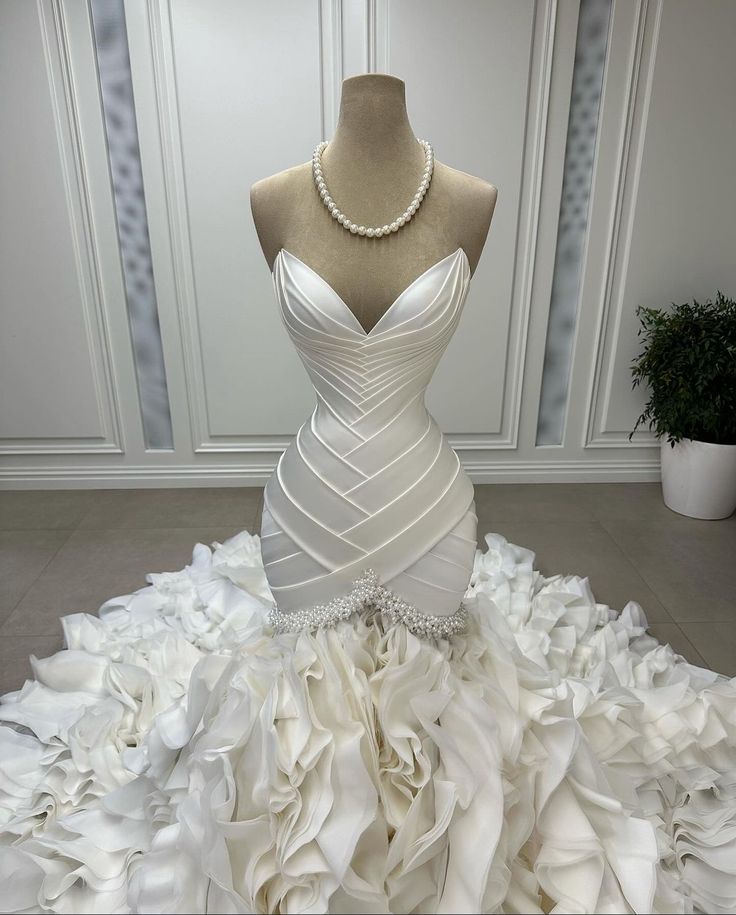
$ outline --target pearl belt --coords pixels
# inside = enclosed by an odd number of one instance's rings
[[[398,595],[381,585],[377,573],[371,569],[367,569],[355,581],[351,590],[345,595],[332,599],[328,603],[290,612],[283,612],[273,608],[269,613],[269,621],[276,634],[331,627],[357,613],[370,608],[381,612],[392,624],[400,622],[415,634],[429,638],[443,638],[464,630],[467,623],[467,611],[462,602],[457,611],[449,615],[431,615],[423,613],[405,601]]]

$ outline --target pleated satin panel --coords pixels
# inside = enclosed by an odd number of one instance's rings
[[[469,582],[475,552],[477,520],[474,511],[473,488],[458,459],[424,405],[425,390],[459,320],[469,287],[470,267],[464,251],[460,248],[428,269],[402,292],[368,334],[330,284],[301,260],[282,248],[274,263],[273,282],[283,321],[315,388],[318,406],[281,458],[265,489],[261,541],[265,571],[275,599],[282,610],[293,610],[325,602],[346,593],[364,569],[374,568],[383,583],[427,614],[447,614],[456,611]]]

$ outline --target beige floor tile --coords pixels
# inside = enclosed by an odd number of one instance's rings
[[[4,637],[0,638],[0,695],[20,689],[26,679],[33,679],[29,655],[34,654],[38,658],[45,658],[55,653],[63,647],[63,642],[61,634],[57,636],[32,636]]]
[[[33,634],[50,635],[59,632],[59,616],[75,612],[96,612],[107,599],[130,593],[147,585],[145,575],[150,572],[178,571],[191,562],[193,546],[199,541],[208,545],[215,541],[223,541],[239,531],[239,526],[222,525],[217,527],[105,531],[79,530],[73,533],[20,601],[0,629],[0,636]]]
[[[707,663],[676,623],[651,623],[648,630],[659,642],[670,645],[674,651],[684,657],[692,664],[703,667],[708,667]]]
[[[580,495],[585,484],[485,484],[475,486],[475,500],[478,511],[498,525],[511,520],[523,521],[530,520],[551,521],[555,520],[582,521],[593,519],[594,515],[589,505]]]
[[[620,611],[630,599],[641,604],[649,622],[671,622],[671,618],[656,595],[599,523],[595,521],[509,520],[500,525],[490,521],[484,510],[479,515],[479,538],[483,548],[482,537],[487,531],[501,533],[507,540],[530,549],[536,553],[535,567],[548,576],[555,574],[573,574],[588,578],[596,599]]]
[[[66,529],[71,530],[76,528],[80,521],[105,491],[95,490],[20,490],[12,491],[0,490],[0,530]]]
[[[736,579],[734,575],[734,561],[736,557],[736,527],[729,524],[694,520],[676,516],[679,520],[668,524],[661,521],[619,520],[602,521],[602,524],[625,553],[650,587],[655,591],[676,622],[736,620]]]
[[[221,525],[237,525],[242,529],[253,531],[257,507],[262,493],[261,487],[224,487],[222,488],[109,490],[101,494],[80,523],[80,529],[89,530],[165,528],[190,528]]]
[[[736,587],[733,576],[733,558],[736,554],[736,517],[720,522],[696,521],[669,511],[662,502],[660,483],[633,484],[496,484],[475,486],[480,535],[493,530],[537,553],[536,565],[545,574],[572,573],[588,577],[597,599],[619,610],[629,599],[641,603],[654,635],[694,662],[736,674]],[[263,492],[261,487],[207,489],[81,490],[0,492],[0,563],[0,625],[0,643],[21,659],[35,649],[34,637],[41,646],[60,640],[59,616],[80,610],[94,613],[105,600],[146,586],[145,573],[178,570],[190,561],[194,543],[221,540],[243,529],[259,531]],[[721,621],[734,620],[734,628]]]
[[[4,621],[69,536],[71,532],[62,530],[19,530],[17,531],[0,531],[0,624]]]
[[[589,509],[598,520],[631,519],[673,521],[674,514],[663,503],[660,482],[653,483],[601,483],[579,484],[576,495]]]
[[[686,636],[705,660],[708,667],[730,677],[736,677],[736,622],[721,622],[680,623],[681,627]]]

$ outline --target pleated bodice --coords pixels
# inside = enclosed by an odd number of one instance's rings
[[[374,568],[383,583],[428,613],[454,613],[468,584],[477,537],[472,484],[423,402],[426,388],[459,320],[469,285],[470,267],[462,247],[430,267],[400,294],[369,333],[364,330],[351,310],[322,277],[283,247],[274,262],[273,281],[283,321],[314,386],[318,405],[282,457],[266,487],[262,525],[262,551],[269,584],[280,609],[288,610],[321,603],[345,592],[365,568]]]

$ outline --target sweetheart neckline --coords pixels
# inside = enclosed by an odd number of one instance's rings
[[[286,254],[298,262],[312,274],[327,288],[331,291],[342,307],[352,319],[358,331],[365,340],[370,339],[379,326],[395,308],[411,289],[424,279],[434,270],[461,253],[469,268],[469,257],[462,246],[458,246],[454,251],[432,264],[405,287],[383,313],[369,331],[365,329],[353,311],[327,280],[318,272],[300,258],[282,246],[279,250],[274,260],[271,272],[272,279],[275,275],[276,264],[282,254]]]

